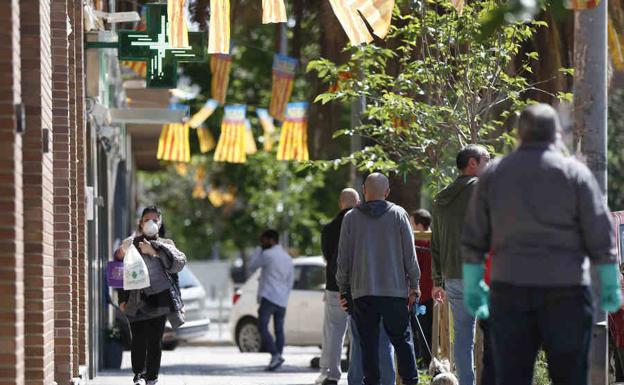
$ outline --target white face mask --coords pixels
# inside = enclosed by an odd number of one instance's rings
[[[159,225],[156,221],[152,220],[149,221],[143,224],[142,231],[145,236],[149,237],[153,237],[157,235],[159,231]]]

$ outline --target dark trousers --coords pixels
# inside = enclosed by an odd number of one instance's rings
[[[262,298],[258,312],[258,327],[262,337],[263,344],[267,351],[273,356],[282,354],[285,342],[284,331],[284,323],[286,311],[286,308],[279,306],[264,298]],[[269,323],[272,316],[273,318],[275,341],[269,330]]]
[[[496,381],[494,361],[494,355],[492,343],[492,339],[491,322],[488,320],[479,320],[479,326],[483,334],[483,350],[482,365],[480,385],[495,385]]]
[[[407,302],[405,298],[370,296],[366,296],[355,299],[353,316],[360,336],[360,342],[362,350],[362,363],[364,375],[363,385],[380,385],[379,352],[379,330],[380,320],[396,352],[398,369],[404,385],[418,384],[418,379],[413,342],[410,325],[410,317],[407,307]]]
[[[131,323],[132,338],[131,353],[132,369],[135,374],[145,373],[145,377],[148,381],[158,379],[161,362],[162,350],[162,340],[165,327],[166,315],[160,317]]]
[[[536,357],[540,346],[544,349],[548,363],[549,374],[554,385],[588,385],[589,351],[592,332],[593,303],[590,289],[586,287],[549,288],[521,287],[498,283],[492,283],[491,290],[490,309],[497,385],[531,385]]]
[[[414,341],[415,349],[417,349],[417,357],[423,367],[428,368],[432,359],[429,350],[431,347],[432,335],[433,313],[433,298],[420,304],[426,306],[426,313],[423,315],[418,315],[418,321],[422,329],[422,334],[419,328],[414,315],[410,315],[413,337],[414,335]],[[429,349],[426,349],[428,345]]]

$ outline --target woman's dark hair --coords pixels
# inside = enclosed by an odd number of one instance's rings
[[[141,215],[141,219],[148,214],[153,213],[157,214],[160,218],[161,214],[161,212],[156,205],[152,205],[144,208]]]

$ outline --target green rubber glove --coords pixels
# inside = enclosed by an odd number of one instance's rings
[[[485,269],[484,264],[479,264],[463,263],[463,270],[464,303],[469,312],[474,316],[480,319],[487,319],[489,316],[489,288],[483,279]]]
[[[616,264],[602,264],[597,267],[600,276],[601,284],[600,306],[602,310],[610,313],[617,312],[620,308],[622,301],[622,296],[620,280],[620,274]]]

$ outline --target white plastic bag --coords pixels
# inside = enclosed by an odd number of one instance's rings
[[[136,290],[145,288],[150,286],[149,271],[141,255],[134,245],[132,245],[125,251],[124,262],[124,283],[123,281],[124,290]]]

